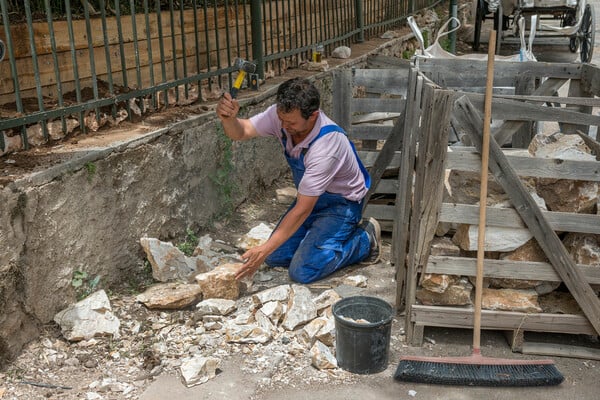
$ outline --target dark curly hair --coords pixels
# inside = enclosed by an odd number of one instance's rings
[[[314,111],[318,110],[320,106],[320,96],[319,92],[313,84],[308,79],[302,78],[293,78],[286,81],[280,85],[277,92],[276,101],[278,110],[284,113],[288,113],[298,109],[304,119],[308,119]]]

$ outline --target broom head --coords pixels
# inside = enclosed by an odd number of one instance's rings
[[[511,386],[515,387],[536,386],[550,386],[560,384],[564,379],[563,375],[557,369],[552,360],[520,360],[489,358],[480,355],[476,353],[469,357],[402,357],[394,376],[396,380],[409,382],[435,384],[450,385],[483,386]]]

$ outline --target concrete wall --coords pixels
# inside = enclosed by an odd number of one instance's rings
[[[182,237],[188,227],[194,230],[208,226],[228,207],[238,205],[256,190],[270,185],[288,171],[279,143],[270,139],[231,143],[223,137],[215,112],[209,112],[163,129],[104,147],[79,151],[60,164],[23,178],[0,189],[0,366],[19,353],[23,346],[37,336],[42,325],[52,321],[54,314],[76,300],[76,293],[72,285],[74,271],[84,271],[93,276],[100,275],[104,287],[125,282],[143,271],[145,257],[138,238],[146,236],[168,240]],[[277,87],[273,87],[243,106],[243,112],[251,115],[271,104]],[[328,112],[331,104],[331,72],[326,72],[314,77],[323,97],[323,108]],[[402,55],[405,37],[386,43],[369,54]],[[344,63],[344,67],[365,65],[367,54]],[[226,178],[216,179],[218,171],[230,168],[231,172]],[[233,190],[231,198],[224,197],[229,188]]]

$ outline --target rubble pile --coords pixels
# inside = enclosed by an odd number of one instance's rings
[[[0,386],[9,395],[26,381],[37,394],[43,389],[64,399],[136,399],[156,376],[163,374],[177,374],[183,385],[190,387],[203,384],[219,375],[232,359],[243,360],[235,365],[243,374],[262,374],[270,377],[262,382],[263,388],[289,385],[301,376],[305,382],[348,383],[355,379],[352,374],[338,368],[335,356],[335,323],[331,306],[342,298],[338,291],[346,295],[349,289],[361,290],[369,284],[366,276],[349,273],[339,278],[340,287],[322,284],[317,290],[301,285],[290,284],[286,270],[281,268],[258,271],[255,277],[256,285],[232,281],[231,272],[241,264],[229,262],[240,258],[235,250],[245,244],[233,247],[205,236],[200,238],[198,247],[190,257],[183,255],[174,245],[145,237],[139,241],[147,253],[157,282],[142,293],[110,299],[102,289],[54,316],[61,333],[33,345],[26,353],[36,358],[15,362],[21,380]],[[243,238],[256,244],[256,238]],[[74,378],[85,374],[86,380]],[[398,335],[392,338],[399,343]]]

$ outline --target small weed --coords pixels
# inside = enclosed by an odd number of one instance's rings
[[[186,237],[184,242],[177,245],[176,247],[181,251],[187,256],[191,256],[198,244],[198,237],[191,229],[187,229],[186,233]]]
[[[411,59],[415,52],[414,50],[404,50],[402,53],[402,58],[405,59],[409,60]]]
[[[92,179],[96,172],[97,168],[95,164],[91,162],[87,162],[84,166],[88,174],[88,180],[90,183]]]
[[[71,284],[75,289],[77,293],[77,299],[81,300],[85,298],[95,291],[99,284],[100,280],[100,275],[93,278],[90,277],[87,272],[77,270],[73,272],[73,276]]]

